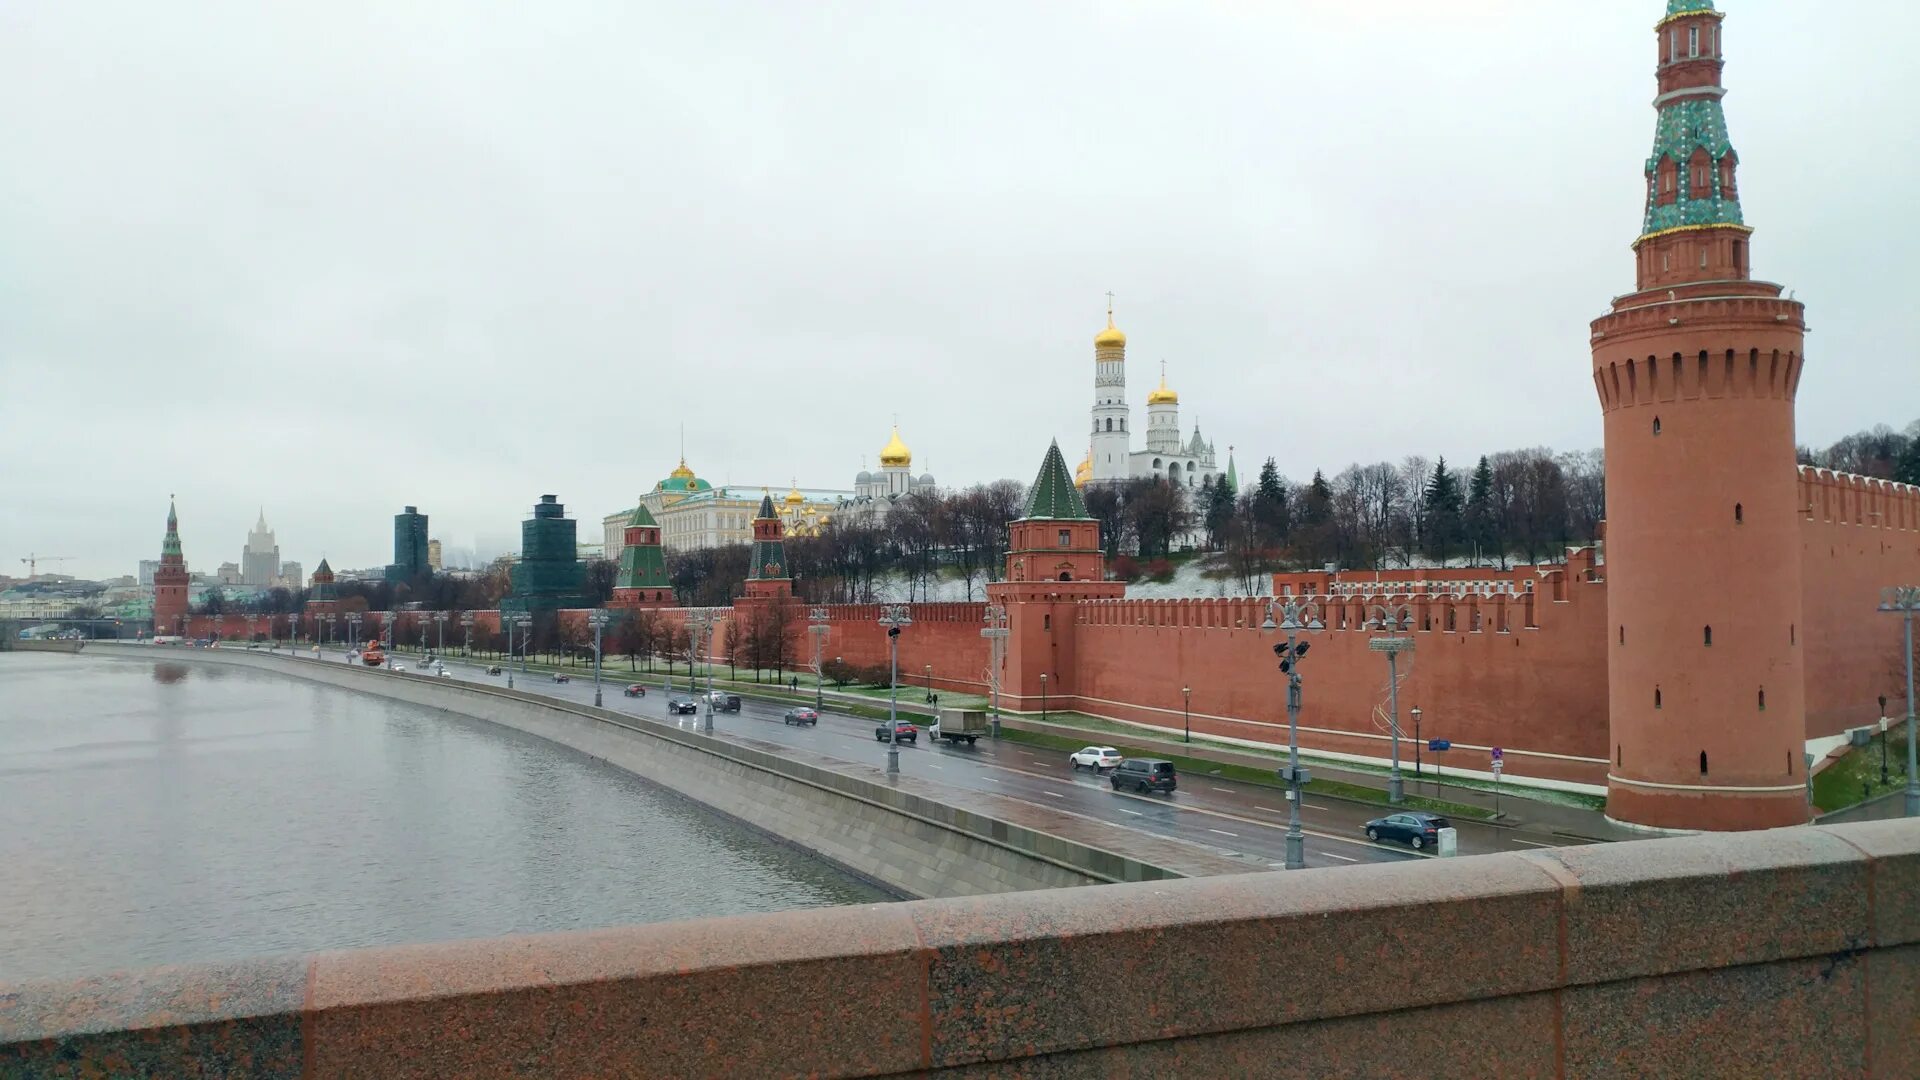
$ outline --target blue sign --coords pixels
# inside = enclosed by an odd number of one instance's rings
[[[1428,750],[1436,752],[1450,750],[1451,744],[1449,740],[1441,739],[1433,739],[1428,742],[1427,746]]]

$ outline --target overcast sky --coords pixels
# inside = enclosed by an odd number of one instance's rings
[[[73,555],[64,572],[116,575],[157,554],[169,492],[178,492],[187,559],[197,570],[235,559],[262,503],[287,558],[358,568],[389,560],[392,514],[417,503],[449,546],[510,537],[541,492],[558,493],[588,538],[674,466],[684,421],[688,464],[714,482],[844,487],[875,458],[896,412],[916,465],[948,485],[1032,475],[1050,437],[1080,459],[1092,396],[1091,341],[1115,292],[1138,428],[1162,358],[1183,411],[1249,472],[1269,454],[1295,479],[1360,460],[1600,444],[1586,324],[1631,284],[1645,157],[1653,135],[1655,0],[1294,2],[645,2],[232,4],[6,0],[0,10],[0,556]],[[1798,417],[1802,443],[1920,417],[1911,311],[1916,290],[1916,4],[1847,4],[1845,20],[1803,0],[1727,0],[1728,108],[1757,274],[1797,289],[1814,331]]]

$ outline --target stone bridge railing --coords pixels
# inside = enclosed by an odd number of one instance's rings
[[[1920,822],[1903,820],[1335,869],[1116,885],[265,959],[0,988],[0,1075],[351,1077],[648,1076],[1102,1076],[1466,1076],[1920,1077]]]

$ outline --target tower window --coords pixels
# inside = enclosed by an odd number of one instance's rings
[[[1624,627],[1623,625],[1619,627],[1618,634],[1618,644],[1624,646],[1625,636]]]
[[[1702,750],[1699,756],[1699,771],[1701,776],[1706,776],[1708,773],[1708,757],[1706,751]]]
[[[1669,31],[1669,40],[1668,61],[1671,62],[1678,60],[1678,27],[1672,27]]]
[[[1616,743],[1616,767],[1619,767],[1622,763],[1622,753],[1621,744]]]
[[[1657,436],[1661,434],[1662,428],[1660,418],[1656,416],[1653,420],[1652,425],[1652,431],[1653,435]]]
[[[1758,711],[1765,711],[1766,707],[1766,695],[1763,687],[1758,690]]]
[[[1710,625],[1703,628],[1703,633],[1704,645],[1710,647],[1713,643],[1712,627]]]
[[[1691,58],[1699,56],[1699,26],[1689,27],[1688,56]]]
[[[1737,524],[1743,523],[1743,505],[1737,502],[1733,513]]]
[[[1657,685],[1654,696],[1654,708],[1659,709],[1663,708],[1662,691]]]
[[[1711,55],[1718,57],[1720,54],[1720,28],[1717,23],[1712,27],[1711,36],[1712,45],[1711,48]]]
[[[1746,242],[1742,240],[1736,240],[1731,243],[1734,268],[1736,274],[1744,276],[1746,272]],[[1730,185],[1723,185],[1723,197],[1732,198],[1732,190]]]
[[[1058,531],[1058,546],[1062,548],[1070,547],[1071,542],[1071,531],[1063,529]]]
[[[1797,624],[1790,624],[1790,646],[1797,645]],[[1884,698],[1883,700],[1883,710],[1884,708]]]

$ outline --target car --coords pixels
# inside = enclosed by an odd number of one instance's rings
[[[911,722],[906,720],[900,720],[890,727],[888,723],[883,721],[876,727],[876,740],[882,742],[896,741],[917,743],[918,728]]]
[[[498,665],[490,665],[485,670],[485,674],[492,676],[496,676],[502,674],[502,668]]]
[[[668,696],[667,703],[667,711],[669,715],[684,714],[697,714],[698,706],[694,699],[685,695],[676,694]]]
[[[260,643],[252,643],[246,646],[249,651],[255,651],[264,648]]]
[[[783,721],[789,725],[817,725],[819,717],[817,712],[810,707],[801,706],[788,709],[784,714]]]
[[[1170,794],[1177,789],[1177,777],[1175,768],[1172,762],[1160,759],[1142,758],[1126,758],[1110,773],[1110,784],[1116,792],[1130,787],[1143,794],[1155,791],[1163,791]]]
[[[554,672],[551,677],[553,683],[566,683],[570,682],[570,676],[564,673]]]
[[[1117,768],[1124,758],[1116,748],[1108,747],[1088,746],[1070,755],[1070,761],[1074,769],[1091,768],[1097,772],[1106,769]]]
[[[1450,821],[1443,816],[1427,812],[1414,811],[1393,814],[1365,822],[1364,831],[1369,840],[1378,841],[1385,839],[1402,841],[1417,850],[1438,844],[1438,830],[1451,827]]]
[[[437,678],[453,678],[452,672],[443,665],[434,670]]]
[[[742,710],[742,698],[736,694],[716,693],[710,700],[713,707],[719,711],[737,713]]]
[[[390,662],[389,669],[395,672],[405,672],[406,668],[404,664],[396,661],[397,662]]]
[[[646,693],[646,686],[637,683],[626,686],[623,691],[624,696],[629,697],[644,697]]]

